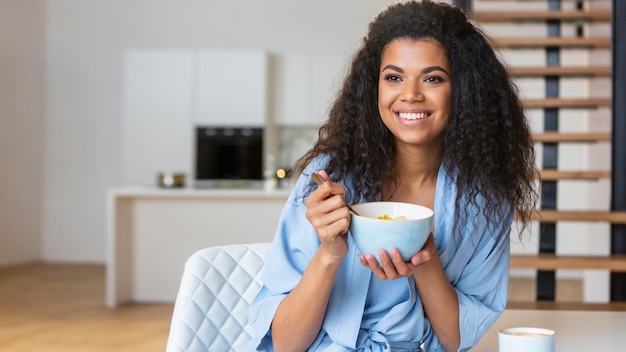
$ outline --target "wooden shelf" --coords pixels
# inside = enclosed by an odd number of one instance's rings
[[[523,21],[545,21],[549,20],[570,21],[603,22],[607,22],[611,21],[611,15],[610,11],[596,10],[587,10],[583,11],[569,10],[551,10],[546,11],[478,11],[473,13],[472,18],[475,22],[484,23],[520,22]]]
[[[607,49],[611,47],[611,38],[607,37],[592,37],[588,38],[566,37],[536,37],[532,38],[492,38],[492,44],[496,49],[515,48],[551,47],[570,48],[578,48],[601,49],[599,48]]]
[[[614,224],[626,224],[626,212],[610,211],[570,211],[548,210],[538,210],[537,212],[533,212],[531,216],[532,220],[553,223],[551,222],[566,221],[599,222],[606,222]]]
[[[591,180],[610,179],[611,175],[611,171],[565,171],[559,170],[546,169],[540,170],[536,177],[542,180],[562,180],[566,179],[575,180]]]
[[[510,70],[511,75],[515,77],[533,77],[548,76],[571,77],[611,77],[611,67],[605,66],[566,67],[560,66],[541,66],[539,67],[512,67]]]
[[[584,143],[605,142],[611,142],[611,133],[570,133],[548,132],[542,133],[537,133],[533,135],[533,140],[536,142],[547,143],[580,142]]]
[[[560,269],[583,270],[610,270],[616,272],[626,272],[626,255],[594,256],[572,255],[560,255],[542,253],[535,255],[511,255],[510,264],[511,268],[532,268],[540,270],[555,270]]]
[[[562,302],[544,301],[535,301],[533,302],[507,302],[506,309],[535,310],[557,310],[580,311],[626,311],[626,302],[591,303]]]
[[[522,102],[525,108],[590,108],[611,107],[611,98],[546,98],[544,99],[527,99]]]

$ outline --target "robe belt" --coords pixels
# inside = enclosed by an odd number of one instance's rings
[[[361,352],[423,352],[423,342],[389,342],[384,335],[377,331],[367,331],[362,329],[359,333],[356,351]]]

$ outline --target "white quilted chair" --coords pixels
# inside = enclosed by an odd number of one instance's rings
[[[202,249],[190,256],[186,262],[177,297],[175,302],[166,352],[197,351],[224,352],[231,351],[240,351],[251,337],[248,325],[248,308],[261,286],[259,279],[270,243],[254,243],[248,244],[219,246]]]

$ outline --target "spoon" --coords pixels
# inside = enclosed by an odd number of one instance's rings
[[[311,176],[312,179],[318,186],[324,183],[324,180],[315,172],[313,172]],[[350,211],[351,212],[355,215],[359,215],[351,206],[346,204],[346,205]]]

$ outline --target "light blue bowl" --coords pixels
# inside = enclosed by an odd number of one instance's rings
[[[378,250],[383,249],[389,253],[392,248],[398,249],[404,261],[408,262],[412,256],[422,249],[432,229],[433,215],[433,210],[423,206],[408,203],[394,202],[369,202],[352,205],[352,207],[359,215],[351,214],[350,232],[359,251],[364,254],[372,254],[380,264],[380,259],[378,255]],[[395,218],[403,215],[407,220],[383,220],[376,217],[385,215]]]

